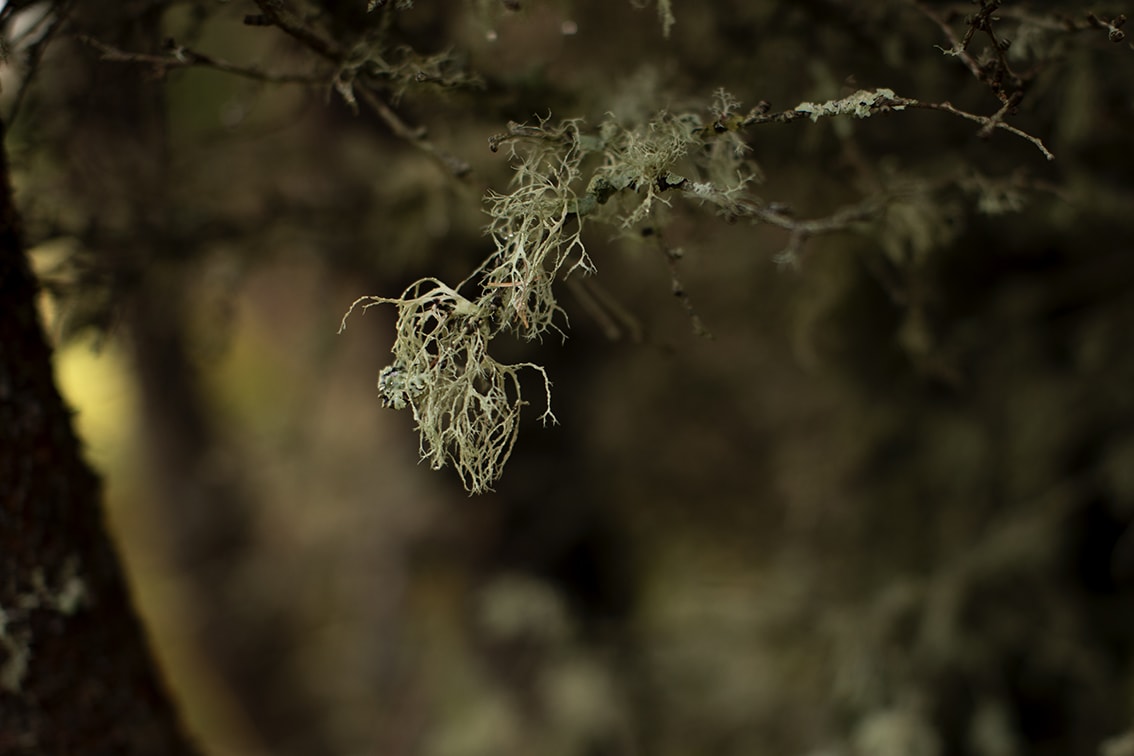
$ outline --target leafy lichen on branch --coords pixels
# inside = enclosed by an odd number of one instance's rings
[[[873,114],[879,108],[888,103],[897,103],[890,106],[895,110],[902,110],[905,106],[898,101],[893,90],[886,88],[880,88],[872,91],[860,90],[846,97],[821,103],[804,102],[796,106],[795,110],[808,114],[814,123],[824,116],[851,115],[860,118],[866,118]]]

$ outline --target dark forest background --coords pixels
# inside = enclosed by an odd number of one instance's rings
[[[887,756],[1134,755],[1134,53],[1113,3],[720,0],[670,3],[458,0],[277,2],[8,2],[0,12],[8,53],[0,75],[9,167],[60,385],[73,407],[85,455],[102,474],[105,515],[164,682],[191,740],[203,754],[421,754],[430,756],[768,754]],[[776,112],[879,88],[1006,122],[1046,145],[936,109],[718,126],[739,136],[764,178],[749,191],[786,219],[824,218],[875,197],[869,211],[800,241],[786,228],[719,213],[675,191],[638,225],[587,225],[583,236],[599,274],[558,284],[568,339],[501,340],[498,359],[546,366],[559,425],[542,427],[537,384],[513,455],[492,493],[469,497],[455,474],[419,464],[413,417],[381,406],[375,383],[394,339],[394,309],[372,308],[338,335],[341,316],[357,296],[395,296],[423,275],[458,283],[492,252],[482,201],[487,189],[506,194],[516,161],[488,139],[543,118],[642,124],[660,111],[700,113],[711,130],[715,92]],[[0,752],[42,753],[3,718]],[[24,635],[0,633],[7,682]],[[70,578],[62,559],[45,572],[61,592]]]

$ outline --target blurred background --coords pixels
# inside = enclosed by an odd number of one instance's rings
[[[469,756],[651,754],[1134,755],[1134,185],[1134,50],[1072,3],[1011,3],[996,23],[1026,94],[1011,123],[1042,139],[1057,157],[1051,164],[1026,140],[936,111],[757,126],[742,135],[765,178],[756,193],[806,219],[887,191],[886,209],[844,232],[810,239],[795,266],[774,263],[788,235],[676,199],[644,227],[588,227],[584,237],[599,276],[562,285],[568,340],[501,344],[499,358],[547,366],[559,426],[541,427],[533,406],[496,492],[469,498],[454,473],[420,464],[412,416],[381,407],[374,381],[389,358],[394,312],[375,307],[337,333],[345,309],[360,295],[395,296],[422,275],[460,282],[492,251],[481,197],[508,189],[510,157],[488,150],[489,136],[542,117],[641,122],[660,110],[708,112],[717,88],[778,111],[875,87],[988,115],[1001,103],[948,48],[939,19],[962,38],[973,3],[675,2],[670,35],[653,3],[560,1],[378,3],[332,0],[295,6],[308,28],[386,66],[371,88],[408,128],[427,127],[429,149],[418,149],[364,102],[356,113],[334,85],[343,72],[261,18],[252,2],[119,2],[24,5],[4,17],[15,50],[67,13],[31,67],[6,66],[3,87],[16,184],[58,351],[58,376],[106,489],[107,514],[169,686],[202,753]],[[696,334],[673,275],[712,338]],[[996,61],[980,33],[970,48],[979,65]],[[471,170],[457,177],[438,153],[466,160]],[[218,60],[246,68],[243,74],[212,69]]]

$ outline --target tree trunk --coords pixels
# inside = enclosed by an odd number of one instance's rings
[[[70,414],[54,384],[50,353],[35,305],[38,286],[28,264],[10,185],[6,154],[0,148],[0,754],[190,754],[195,752],[184,736],[155,667],[141,627],[131,605],[122,572],[102,521],[100,482],[81,457]]]

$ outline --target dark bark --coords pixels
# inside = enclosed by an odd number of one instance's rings
[[[143,630],[133,610],[123,575],[102,520],[100,481],[82,459],[69,412],[54,384],[50,351],[36,308],[37,284],[29,266],[12,197],[5,154],[0,151],[0,752],[7,754],[189,754],[195,752],[184,737],[149,652]]]

